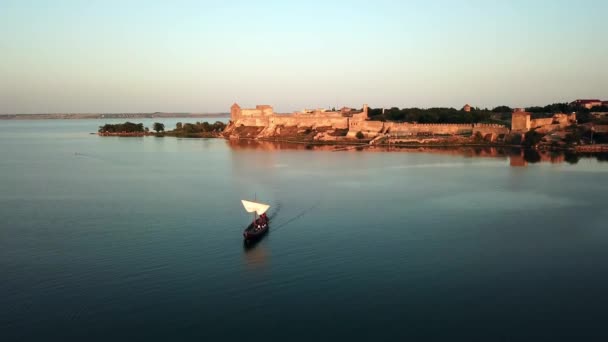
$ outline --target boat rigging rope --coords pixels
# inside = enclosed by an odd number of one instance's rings
[[[293,217],[285,221],[279,223],[275,226],[271,224],[271,230],[274,232],[278,231],[281,228],[299,219],[305,215],[312,211],[318,207],[320,202],[317,202],[317,203],[310,207],[305,209]],[[275,212],[273,212],[273,218],[278,212],[279,207],[280,209],[280,203],[279,203]]]

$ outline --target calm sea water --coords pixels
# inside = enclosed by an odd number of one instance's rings
[[[281,145],[244,143],[232,144],[223,140],[100,137],[88,134],[110,120],[81,120],[73,121],[0,121],[0,334],[2,341],[37,340],[115,341],[120,340],[247,340],[484,340],[607,340],[605,326],[608,315],[608,163],[585,157],[574,164],[563,162],[559,157],[525,165],[524,160],[495,153],[435,153],[371,152],[294,149]],[[255,197],[271,204],[271,233],[253,248],[243,248],[241,232],[250,220],[238,201]],[[182,120],[164,120],[168,128]]]

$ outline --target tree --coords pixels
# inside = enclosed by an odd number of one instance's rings
[[[600,106],[595,106],[591,108],[591,111],[594,112],[608,112],[608,107],[607,105],[604,105]]]
[[[524,140],[523,145],[527,147],[533,147],[537,145],[541,141],[544,136],[543,134],[539,133],[534,130],[532,130],[525,133],[525,137]]]
[[[509,107],[504,105],[496,107],[493,110],[492,108],[492,112],[497,113],[511,113],[512,111],[513,110]]]
[[[224,130],[226,126],[227,125],[220,121],[217,121],[211,126],[214,131],[220,132]]]
[[[183,126],[182,122],[177,122],[176,125],[176,130],[181,130]]]
[[[164,131],[165,128],[163,123],[156,122],[153,124],[153,128],[157,133],[159,132]]]
[[[592,121],[593,119],[593,117],[590,112],[589,109],[583,107],[579,109],[576,114],[577,122],[580,123],[587,123]]]
[[[364,134],[360,131],[359,130],[356,134],[356,138],[359,139],[363,139],[365,138]]]

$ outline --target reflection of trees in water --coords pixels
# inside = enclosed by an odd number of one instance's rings
[[[560,163],[566,162],[570,164],[576,164],[583,158],[594,158],[601,162],[608,161],[608,153],[592,153],[580,154],[573,151],[542,151],[531,149],[512,147],[466,146],[443,147],[411,146],[402,146],[390,148],[382,147],[357,146],[349,148],[338,145],[327,145],[299,144],[279,142],[247,140],[228,140],[228,144],[234,152],[249,150],[275,151],[284,150],[327,150],[352,151],[357,152],[364,151],[368,152],[395,151],[418,153],[433,153],[455,155],[459,155],[466,157],[510,158],[512,166],[525,166],[526,163],[537,163],[541,162]],[[250,161],[245,165],[239,165],[239,168],[243,166],[251,172],[251,168],[255,168],[256,161]],[[261,165],[267,165],[272,162],[267,160]]]
[[[594,154],[597,160],[601,162],[608,162],[608,153],[596,153],[598,154]]]
[[[559,163],[566,162],[570,164],[577,164],[581,159],[586,158],[595,158],[597,161],[602,162],[608,161],[608,153],[591,153],[583,154],[577,153],[573,151],[544,151],[540,152],[536,150],[532,149],[524,149],[523,154],[524,160],[529,163],[548,162],[555,163]]]
[[[523,151],[523,155],[526,162],[531,163],[537,163],[541,161],[541,157],[538,151],[531,149],[526,149]]]
[[[567,163],[572,164],[576,164],[579,162],[580,158],[580,156],[576,153],[570,151],[566,151],[564,154],[564,158]]]

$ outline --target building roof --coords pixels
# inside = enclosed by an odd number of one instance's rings
[[[597,99],[578,99],[573,102],[578,103],[584,103],[582,104],[586,103],[601,102],[601,100]]]

